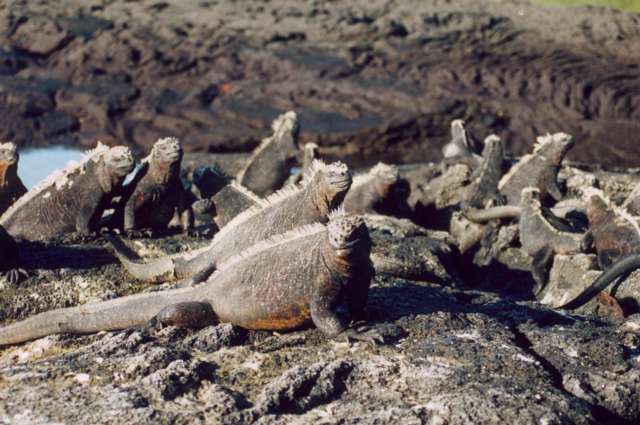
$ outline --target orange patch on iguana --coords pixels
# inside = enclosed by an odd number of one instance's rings
[[[242,326],[249,329],[260,330],[292,330],[297,329],[310,322],[311,320],[311,315],[308,306],[296,306],[286,312],[280,312],[270,317],[266,317],[255,321],[251,323],[243,323]]]
[[[624,311],[615,298],[604,292],[600,292],[597,296],[596,301],[597,299],[598,305],[596,308],[598,314],[605,316],[617,318],[624,318]]]
[[[14,163],[9,163],[1,161],[0,162],[0,186],[3,186],[7,184],[6,179],[7,169]]]

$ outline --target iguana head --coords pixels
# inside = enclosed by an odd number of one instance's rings
[[[390,188],[398,182],[399,174],[397,167],[385,164],[380,162],[368,172],[374,179],[376,192],[382,197],[386,197]]]
[[[586,208],[587,218],[592,225],[594,224],[603,222],[608,219],[612,211],[610,203],[605,197],[602,191],[596,188],[590,187],[582,190],[582,195]]]
[[[570,150],[574,143],[571,135],[564,133],[556,133],[554,134],[548,134],[545,136],[538,137],[533,152],[551,160],[554,164],[559,165],[566,154]]]
[[[225,186],[230,183],[231,179],[227,176],[214,165],[209,165],[205,166],[198,166],[193,172],[192,181],[200,193],[201,197],[205,198],[209,198],[217,193]]]
[[[162,138],[157,141],[152,148],[151,157],[153,161],[157,161],[163,163],[167,163],[171,164],[180,161],[182,158],[183,153],[181,144],[177,138],[168,137],[166,138]]]
[[[362,216],[346,214],[342,209],[333,211],[327,226],[329,243],[337,255],[342,258],[348,257],[352,254],[360,254],[368,256],[370,249],[370,243],[369,232]]]
[[[281,137],[286,133],[291,133],[292,137],[292,145],[289,147],[294,151],[298,149],[297,141],[297,137],[299,129],[299,125],[297,115],[294,111],[288,111],[275,119],[272,124],[272,129],[274,133],[274,140],[289,142],[285,138]]]
[[[541,195],[539,190],[535,187],[527,187],[521,190],[520,205],[523,207],[540,205],[541,199]]]
[[[342,203],[343,199],[350,187],[352,182],[352,176],[346,164],[338,161],[327,165],[320,161],[316,160],[312,166],[312,170],[314,170],[313,179],[317,182],[318,193],[320,197],[327,205],[328,211],[333,209]]]
[[[109,149],[103,156],[106,168],[109,170],[109,174],[119,180],[123,180],[133,169],[136,164],[131,151],[128,147],[122,146],[117,146]]]
[[[12,165],[18,162],[19,156],[16,145],[10,141],[6,143],[0,143],[0,162],[4,165]]]

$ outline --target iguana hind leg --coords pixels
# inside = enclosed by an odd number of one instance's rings
[[[176,326],[193,329],[201,328],[210,325],[218,324],[218,319],[212,307],[209,303],[199,302],[182,302],[165,307],[157,314],[153,318],[149,320],[145,326],[146,330],[155,329],[167,326]]]

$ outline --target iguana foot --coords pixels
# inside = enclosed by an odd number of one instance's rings
[[[25,278],[25,279],[29,276],[26,270],[25,270],[21,268],[13,268],[6,272],[5,276],[8,282],[12,285],[14,285],[18,283]]]
[[[124,235],[129,239],[134,239],[149,238],[153,237],[153,231],[150,229],[127,229],[124,231]]]
[[[360,325],[356,324],[344,330],[337,335],[335,339],[342,340],[348,342],[357,341],[361,341],[366,342],[372,345],[380,344],[384,343],[384,337],[375,329],[373,329],[366,325]]]

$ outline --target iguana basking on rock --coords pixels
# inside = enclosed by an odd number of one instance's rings
[[[180,177],[180,167],[183,154],[182,147],[178,139],[174,138],[162,138],[155,143],[148,157],[144,159],[132,182],[124,187],[124,194],[118,208],[123,216],[123,229],[126,233],[135,235],[143,229],[148,229],[154,232],[166,230],[177,209],[183,231],[191,230],[193,224],[192,212],[187,202],[186,194]]]
[[[0,228],[0,272],[4,274],[9,283],[14,284],[20,281],[21,277],[27,275],[26,271],[20,268],[19,253],[18,245],[15,240],[11,237],[1,225]]]
[[[144,262],[127,250],[123,243],[114,237],[109,237],[121,262],[131,275],[139,279],[148,281],[159,282],[193,277],[194,283],[202,280],[227,258],[268,237],[288,231],[305,224],[327,222],[330,211],[340,205],[351,184],[351,175],[346,165],[338,162],[327,165],[317,160],[302,185],[286,188],[261,201],[255,206],[237,216],[218,233],[207,247],[188,253],[154,259]]]
[[[560,220],[542,206],[542,195],[537,188],[529,187],[522,190],[521,199],[521,212],[519,224],[519,236],[522,248],[533,259],[531,272],[537,287],[534,292],[538,293],[546,284],[550,260],[557,254],[568,254],[581,252],[585,245],[585,234],[572,232],[569,227],[562,225]]]
[[[380,212],[384,207],[385,202],[396,203],[391,200],[394,187],[399,181],[399,174],[396,166],[379,163],[368,171],[368,173],[355,176],[352,184],[344,200],[343,206],[347,212],[357,214],[363,214],[376,212]],[[393,209],[393,204],[389,209]]]
[[[247,163],[237,176],[237,181],[259,196],[263,197],[282,187],[290,174],[290,165],[295,156],[298,149],[297,138],[299,127],[296,112],[290,111],[279,116],[273,123],[272,127],[274,134],[270,137],[263,140],[255,150]]]
[[[501,139],[495,135],[490,135],[485,140],[480,163],[470,176],[471,183],[465,188],[466,192],[463,202],[463,207],[484,208],[490,201],[495,201],[498,194],[498,185],[502,175],[502,168],[504,160],[504,148]]]
[[[165,324],[199,327],[221,322],[228,322],[249,329],[287,331],[301,328],[313,324],[330,338],[349,338],[371,341],[381,339],[373,330],[362,331],[349,326],[349,319],[358,320],[363,316],[367,301],[369,286],[374,273],[369,256],[372,244],[363,218],[338,212],[331,215],[327,226],[318,223],[302,227],[260,242],[226,261],[206,282],[196,287],[133,295],[109,301],[42,313],[25,320],[0,328],[0,346],[18,343],[56,333],[70,333],[81,334],[139,326],[149,323],[154,326]]]
[[[588,241],[596,250],[599,267],[605,271],[592,284],[573,300],[560,307],[567,309],[575,309],[583,305],[602,291],[611,283],[620,277],[640,267],[640,228],[636,219],[623,208],[617,207],[605,197],[603,193],[597,189],[591,188],[583,191],[587,210],[587,216],[589,220]]]
[[[498,185],[498,190],[506,199],[506,205],[519,205],[522,190],[527,187],[536,187],[539,191],[544,202],[548,195],[558,202],[562,197],[562,193],[557,184],[557,174],[561,163],[565,155],[573,145],[572,137],[564,132],[538,137],[532,153],[524,156],[503,176]]]
[[[85,234],[98,230],[99,222],[105,209],[110,206],[113,194],[119,191],[124,178],[131,172],[134,166],[134,160],[129,148],[121,146],[109,148],[99,143],[95,149],[88,152],[81,161],[54,173],[20,198],[0,217],[0,223],[12,236],[29,240],[43,240],[59,234],[74,232]]]
[[[26,188],[23,184],[17,173],[19,156],[15,143],[7,142],[9,143],[0,143],[0,215],[6,211],[15,201],[27,192]]]

